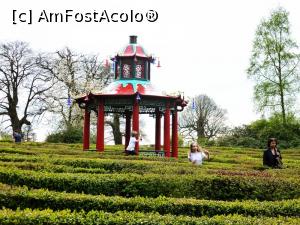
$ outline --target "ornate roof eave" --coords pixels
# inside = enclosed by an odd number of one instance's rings
[[[189,101],[184,100],[184,96],[182,99],[181,95],[177,96],[171,96],[167,95],[165,96],[149,95],[141,94],[138,92],[137,92],[133,94],[122,94],[124,95],[116,94],[94,94],[90,92],[89,94],[76,98],[75,97],[75,101],[79,104],[79,107],[83,109],[88,105],[91,103],[93,104],[97,98],[109,98],[114,97],[112,98],[119,97],[125,97],[133,99],[136,98],[137,95],[140,95],[141,99],[143,99],[143,97],[147,97],[154,98],[158,99],[165,100],[169,99],[174,101],[176,107],[176,111],[183,111],[186,106],[187,106],[188,102]]]
[[[152,95],[142,94],[138,92],[131,94],[109,94],[95,93],[89,92],[89,93],[85,95],[81,95],[77,97],[73,98],[77,101],[84,100],[86,101],[91,98],[90,97],[98,96],[107,97],[132,97],[137,95],[138,93],[141,96],[149,97],[171,99],[181,99],[181,96],[162,95]],[[88,99],[86,99],[87,97]]]
[[[116,60],[114,59],[125,58],[132,57],[132,58],[136,57],[137,58],[142,58],[147,59],[151,61],[155,59],[154,58],[152,55],[144,56],[134,53],[135,54],[125,55],[121,55],[117,54],[116,56],[111,58],[112,61]]]

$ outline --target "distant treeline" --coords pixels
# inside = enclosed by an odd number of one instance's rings
[[[288,116],[286,124],[281,123],[281,116],[275,115],[267,119],[260,119],[253,122],[248,125],[238,126],[240,127],[235,127],[227,132],[228,133],[220,137],[215,140],[208,141],[204,144],[208,145],[229,146],[235,146],[257,148],[265,148],[267,144],[267,139],[271,137],[277,138],[279,142],[279,146],[282,148],[300,147],[300,120],[292,115]]]

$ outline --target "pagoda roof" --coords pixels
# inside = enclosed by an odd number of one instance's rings
[[[147,52],[141,45],[137,44],[137,36],[131,35],[133,36],[130,36],[129,44],[128,44],[124,47],[117,53],[117,57],[132,57],[134,56],[146,58],[150,58],[153,57],[149,54]]]
[[[129,44],[127,45],[117,53],[117,57],[131,57],[135,56],[139,57],[148,58],[152,57],[152,56],[148,54],[144,48],[140,45],[136,44]]]
[[[131,79],[129,80],[119,80],[115,81],[110,84],[99,93],[104,94],[125,95],[131,95],[136,93],[137,92],[144,95],[153,95],[164,96],[165,94],[161,91],[154,87],[150,82],[151,81],[147,81]]]
[[[117,103],[118,104],[124,105],[128,104],[128,99],[136,98],[140,97],[141,103],[144,106],[152,108],[155,107],[164,107],[162,104],[163,102],[170,101],[181,107],[178,111],[182,111],[188,102],[183,99],[180,94],[169,95],[161,91],[155,87],[148,81],[139,80],[131,79],[126,80],[118,80],[111,83],[105,88],[98,92],[94,91],[84,95],[78,96],[75,99],[79,105],[83,103],[95,105],[94,99],[105,99],[105,102],[109,105],[111,105],[111,101],[113,101],[113,105]],[[117,112],[119,113],[124,111],[118,109],[114,109],[112,108],[110,112]],[[143,113],[154,113],[154,111],[144,110]],[[151,99],[151,102],[147,102],[147,100]],[[125,98],[127,100],[124,102]]]
[[[91,94],[98,96],[104,95],[102,96],[123,96],[134,95],[138,93],[142,95],[162,97],[173,98],[178,98],[178,96],[169,95],[160,90],[153,85],[152,85],[150,81],[147,81],[135,79],[130,79],[126,80],[117,80],[111,83],[106,87],[100,91],[96,91]],[[87,95],[81,95],[83,96],[79,96],[75,99],[79,99],[84,97]]]

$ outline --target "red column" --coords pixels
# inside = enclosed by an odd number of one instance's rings
[[[104,104],[103,100],[100,100],[98,107],[98,111],[97,126],[97,135],[96,146],[96,150],[102,152],[104,151]]]
[[[125,136],[125,151],[129,143],[130,138],[131,122],[131,116],[130,112],[127,111],[125,115],[126,121]]]
[[[164,147],[165,155],[166,157],[170,157],[170,113],[169,102],[166,106],[166,108],[164,118]]]
[[[83,136],[83,150],[89,150],[89,146],[90,132],[90,113],[86,107],[85,110],[84,119]]]
[[[172,157],[178,158],[178,115],[176,109],[175,109],[172,115]]]
[[[139,109],[138,100],[135,100],[133,107],[133,112],[132,129],[133,131],[137,131],[139,134]],[[139,142],[136,142],[135,151],[136,149],[136,153],[138,156],[139,148]]]
[[[161,118],[160,113],[157,109],[156,113],[156,117],[155,132],[155,150],[161,150]]]

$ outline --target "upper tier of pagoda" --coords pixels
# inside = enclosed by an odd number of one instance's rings
[[[154,59],[141,45],[137,44],[137,36],[130,36],[129,43],[120,51],[119,51],[115,57],[111,59],[113,61],[114,69],[115,81],[102,90],[101,90],[99,94],[118,95],[131,95],[137,93],[144,95],[164,96],[163,92],[159,90],[152,85],[150,81],[151,65],[154,61]]]

